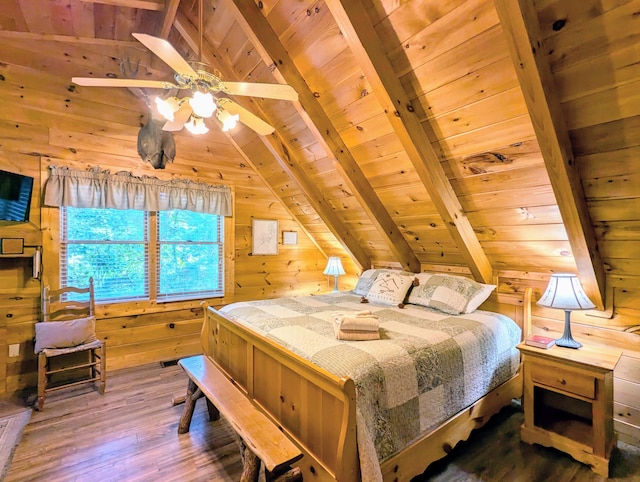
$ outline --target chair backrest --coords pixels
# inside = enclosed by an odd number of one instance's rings
[[[94,291],[93,278],[89,278],[89,286],[84,288],[68,286],[57,290],[51,290],[47,283],[43,288],[41,303],[42,317],[42,321],[61,321],[88,317],[94,315]],[[78,295],[83,299],[77,300],[75,295]]]

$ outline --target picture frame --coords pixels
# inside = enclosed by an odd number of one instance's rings
[[[278,220],[258,219],[252,219],[252,255],[278,255]]]
[[[298,235],[297,231],[282,231],[282,239],[283,237],[282,244],[285,245],[297,245],[298,241]]]

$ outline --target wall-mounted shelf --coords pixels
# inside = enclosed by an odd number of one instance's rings
[[[24,246],[22,253],[12,253],[0,254],[0,259],[19,259],[30,258],[33,260],[32,269],[32,278],[40,279],[41,265],[41,259],[42,261],[41,252],[42,247],[38,246]]]
[[[38,249],[37,247],[27,247],[25,246],[23,251],[22,253],[18,253],[0,254],[0,258],[31,258],[35,256]]]

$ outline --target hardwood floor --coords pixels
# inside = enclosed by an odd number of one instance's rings
[[[189,434],[177,435],[177,426],[183,405],[172,406],[172,398],[185,395],[187,378],[179,367],[155,364],[108,373],[107,393],[102,397],[88,386],[61,391],[48,397],[43,412],[34,412],[15,454],[5,482],[50,481],[238,481],[242,469],[239,452],[232,430],[224,420],[209,423],[205,402],[198,401]],[[606,480],[590,472],[589,468],[554,450],[520,443],[518,429],[523,419],[518,404],[505,409],[482,429],[473,434],[469,441],[458,445],[448,457],[432,465],[418,480],[444,482],[494,481],[515,482],[592,482]],[[640,449],[620,443],[612,459],[611,481],[640,481]],[[7,404],[1,404],[0,411],[11,410]]]

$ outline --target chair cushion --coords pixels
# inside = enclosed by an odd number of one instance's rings
[[[57,321],[39,322],[35,324],[35,354],[39,353],[48,348],[66,348],[91,342],[96,341],[95,330],[95,316],[64,321]]]

